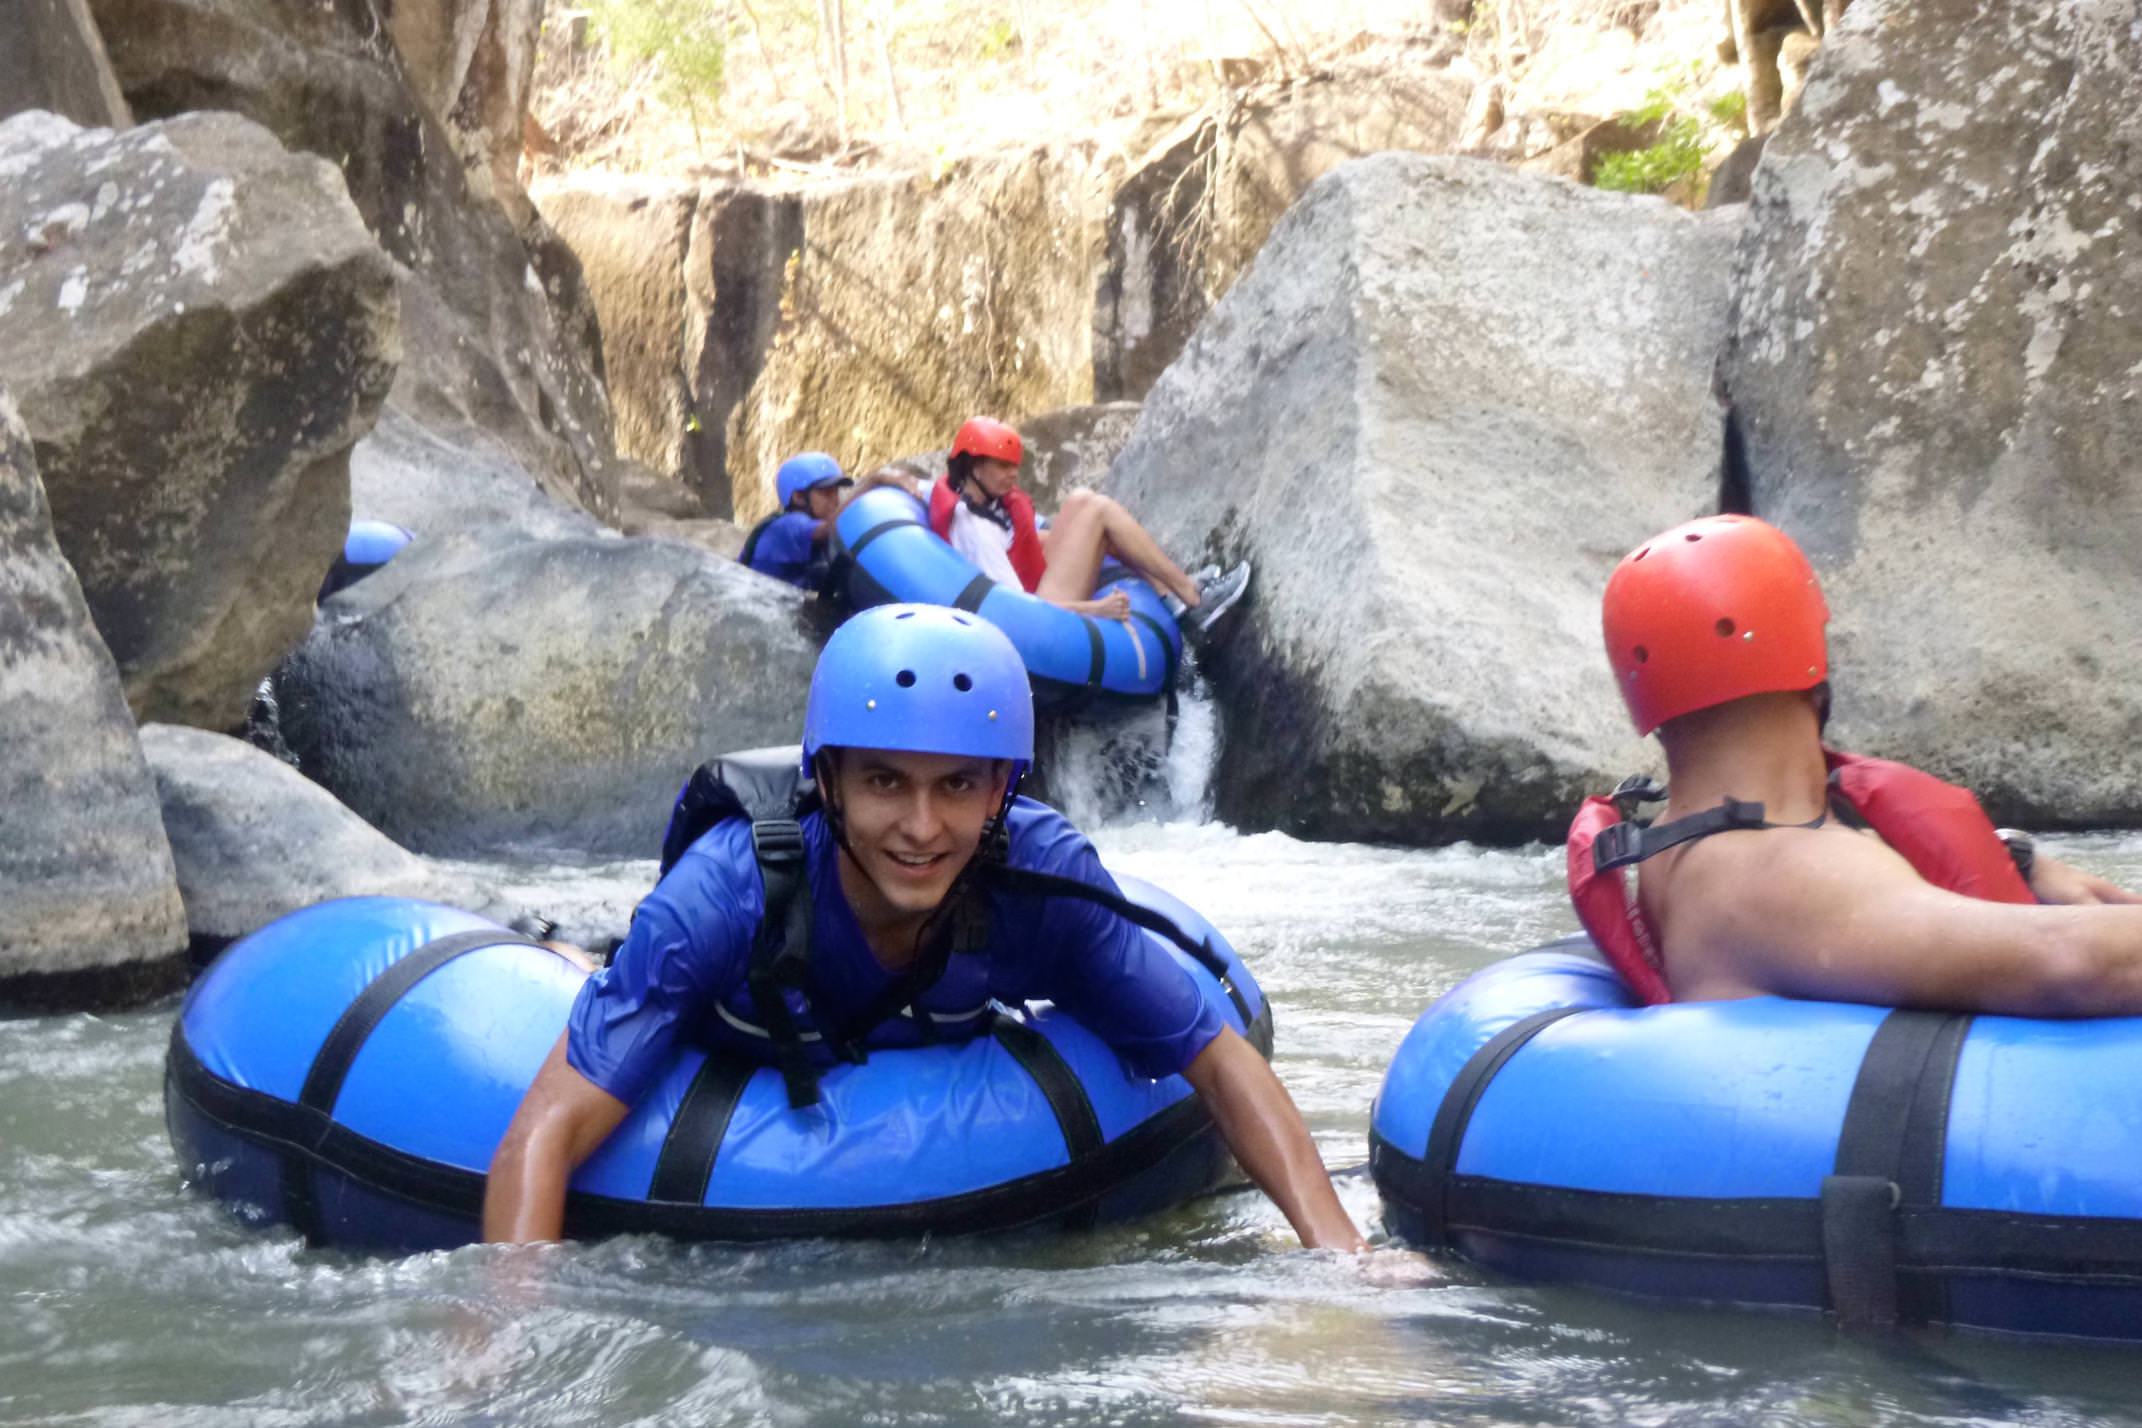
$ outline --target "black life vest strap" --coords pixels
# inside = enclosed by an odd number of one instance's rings
[[[761,539],[764,534],[774,522],[790,512],[781,509],[761,519],[748,533],[737,557],[738,563],[750,567]]]
[[[819,1098],[817,1073],[809,1058],[785,994],[792,989],[810,999],[811,983],[809,968],[812,914],[805,870],[805,846],[800,824],[793,819],[758,819],[752,823],[753,846],[764,889],[764,914],[756,931],[746,981],[773,1046],[792,1109],[815,1105]]]
[[[1637,864],[1674,847],[1725,831],[1783,828],[1816,829],[1827,822],[1827,812],[1810,821],[1796,824],[1778,824],[1765,821],[1765,804],[1727,797],[1716,807],[1664,824],[1644,824],[1626,820],[1600,831],[1593,844],[1594,866],[1600,873]],[[1617,803],[1622,799],[1617,789]]]
[[[1221,984],[1247,1027],[1253,1019],[1245,997],[1232,978],[1230,964],[1208,941],[1195,938],[1166,915],[1135,902],[1115,892],[1076,879],[993,862],[984,865],[987,878],[1010,891],[1042,896],[1068,896],[1094,903],[1137,926],[1165,938],[1198,961]]]

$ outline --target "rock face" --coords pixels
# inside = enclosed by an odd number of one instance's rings
[[[353,511],[368,518],[389,521],[419,534],[493,529],[495,538],[558,538],[599,535],[603,525],[578,507],[551,498],[512,454],[485,433],[450,425],[446,434],[426,426],[390,403],[371,433],[353,451],[349,469]]]
[[[1070,492],[1099,486],[1134,431],[1140,408],[1136,402],[1115,402],[1055,409],[1017,422],[1025,450],[1019,482],[1042,512],[1054,512]]]
[[[1471,82],[1453,73],[1385,62],[1342,65],[1329,74],[1255,94],[1218,113],[1199,113],[1159,139],[1117,186],[1106,221],[1094,321],[1093,398],[1102,401],[1141,398],[1184,346],[1205,314],[1253,259],[1282,214],[1322,175],[1350,159],[1388,150],[1449,152],[1458,146],[1471,93]]]
[[[55,542],[29,436],[10,397],[0,391],[0,748],[0,950],[0,1005],[87,1005],[159,995],[182,977],[185,924],[169,846],[114,663],[98,638],[80,588]]]
[[[1711,507],[1719,457],[1719,421],[1709,382],[1726,321],[1726,273],[1737,228],[1731,213],[1692,216],[1655,199],[1625,198],[1467,160],[1384,155],[1341,167],[1311,190],[1152,393],[1107,486],[1182,560],[1252,558],[1257,576],[1233,630],[1205,655],[1223,713],[1223,751],[1214,789],[1217,816],[1247,827],[1407,843],[1559,837],[1579,797],[1643,763],[1599,651],[1598,598],[1613,562],[1646,534]]]
[[[585,179],[536,187],[536,202],[582,256],[599,311],[620,414],[620,449],[696,489],[709,514],[748,523],[772,510],[772,475],[779,462],[800,449],[826,449],[851,467],[869,470],[890,454],[937,446],[975,410],[1020,414],[1085,401],[1092,388],[1092,256],[1100,240],[1091,191],[1099,179],[1083,153],[1045,151],[963,165],[935,184],[921,177],[874,177],[796,190],[732,184],[670,186]]]
[[[533,214],[518,179],[523,123],[543,20],[544,0],[397,0],[383,8],[394,41],[420,102],[443,123],[477,196],[497,200],[517,224]]]
[[[288,145],[336,161],[365,223],[403,272],[406,357],[391,398],[394,407],[449,444],[487,433],[553,497],[606,518],[615,512],[615,494],[606,399],[568,318],[580,300],[572,264],[537,231],[526,241],[503,208],[473,189],[457,144],[419,95],[420,88],[448,89],[469,67],[422,50],[423,74],[413,80],[371,0],[90,0],[122,85],[138,117],[157,117],[201,109],[234,110],[266,126]],[[461,7],[438,9],[415,0],[422,13],[459,17]],[[525,1],[498,0],[500,17],[525,9]]]
[[[373,829],[324,790],[270,755],[230,737],[175,726],[149,725],[140,732],[175,858],[196,960],[289,912],[336,897],[375,895],[420,898],[464,907],[525,930],[537,915],[557,925],[557,934],[584,947],[602,947],[623,939],[637,898],[654,882],[655,867],[506,868],[430,859],[410,853]]]
[[[3,25],[8,40],[0,49],[0,119],[27,110],[48,110],[87,127],[125,128],[132,120],[85,0],[12,0]]]
[[[177,726],[150,724],[141,728],[141,746],[154,776],[195,955],[208,953],[284,914],[330,898],[374,894],[431,899],[466,906],[477,906],[488,896],[471,881],[453,875],[408,852],[365,824],[327,792],[269,754],[228,736]]]
[[[2126,633],[2142,613],[2134,553],[2142,544],[2142,489],[2129,476],[2142,435],[2142,254],[2134,209],[2142,184],[2142,10],[2130,2],[2049,6],[1856,0],[1824,46],[1797,110],[1778,128],[1756,173],[1750,225],[1739,254],[1734,339],[1723,373],[1748,436],[1752,509],[1798,536],[1823,575],[1831,608],[1838,739],[1968,782],[2002,819],[2044,823],[2134,823],[2142,815],[2142,651]]]
[[[726,511],[731,500],[724,460],[724,437],[713,391],[696,392],[695,376],[719,383],[740,352],[708,350],[715,295],[709,224],[700,222],[701,187],[694,183],[639,177],[617,178],[595,175],[537,188],[543,214],[579,255],[599,312],[604,370],[612,396],[615,434],[620,452],[694,489]]]
[[[801,594],[689,545],[663,540],[593,539],[509,543],[474,535],[415,543],[389,566],[330,602],[311,638],[277,674],[283,733],[308,774],[397,841],[420,852],[485,853],[503,844],[550,846],[635,857],[654,856],[671,803],[690,769],[717,752],[796,739],[818,639]]]
[[[26,114],[0,124],[0,350],[37,447],[57,529],[139,718],[235,727],[258,680],[305,635],[320,577],[339,551],[349,520],[348,452],[378,412],[400,350],[393,269],[358,220],[331,165],[287,151],[259,126],[230,115],[198,115],[119,133],[82,129],[49,114]]]

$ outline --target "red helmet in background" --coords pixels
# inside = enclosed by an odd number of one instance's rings
[[[1796,544],[1782,531],[1754,517],[1726,515],[1692,521],[1656,536],[1626,556],[1612,573],[1604,595],[1602,623],[1609,662],[1638,732],[1647,735],[1671,718],[1754,694],[1810,689],[1827,678],[1826,636],[1828,611],[1813,568]]]
[[[960,426],[949,453],[954,457],[964,454],[980,458],[1000,461],[1016,466],[1022,461],[1023,444],[1017,431],[1008,425],[987,417],[973,417]]]

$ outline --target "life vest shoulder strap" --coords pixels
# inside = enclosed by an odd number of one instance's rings
[[[777,511],[758,521],[748,533],[737,557],[738,563],[748,567],[753,567],[756,551],[763,536],[772,524],[789,512]]]

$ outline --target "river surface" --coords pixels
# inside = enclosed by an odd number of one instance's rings
[[[1812,1318],[1680,1310],[1492,1280],[1466,1267],[1389,1254],[1364,1263],[1298,1250],[1282,1218],[1255,1193],[1229,1193],[1115,1232],[897,1244],[807,1243],[742,1251],[637,1238],[516,1252],[478,1248],[390,1261],[307,1251],[287,1232],[247,1230],[182,1186],[162,1129],[160,1079],[173,1006],[132,1014],[0,1021],[0,1423],[101,1425],[598,1424],[2010,1424],[2142,1423],[2142,1353],[1941,1333],[1855,1340]],[[1356,1220],[1380,1231],[1363,1161],[1369,1105],[1389,1057],[1417,1012],[1474,968],[1571,929],[1556,850],[1407,852],[1240,835],[1210,823],[1107,828],[1097,837],[1112,865],[1166,885],[1205,911],[1242,949],[1276,1004],[1279,1071],[1302,1106]],[[2142,840],[2086,837],[2054,841],[2073,860],[2131,882],[2142,877]],[[619,898],[653,871],[620,872]]]

